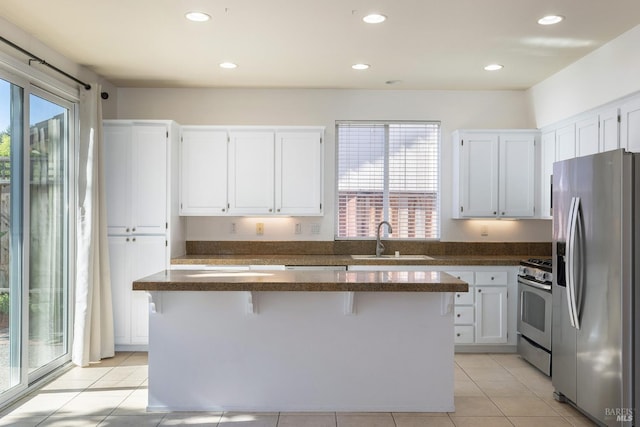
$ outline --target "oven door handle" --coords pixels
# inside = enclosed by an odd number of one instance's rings
[[[524,284],[538,289],[547,291],[551,291],[552,288],[551,285],[548,285],[530,280],[522,277],[518,277],[518,281]]]

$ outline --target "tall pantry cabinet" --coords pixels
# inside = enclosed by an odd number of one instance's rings
[[[182,221],[178,214],[178,147],[179,129],[176,123],[169,121],[150,121],[108,120],[103,123],[104,132],[108,234],[114,317],[115,344],[117,349],[145,349],[148,342],[148,299],[145,291],[132,291],[132,282],[137,279],[169,268],[171,258],[185,254],[185,247]]]

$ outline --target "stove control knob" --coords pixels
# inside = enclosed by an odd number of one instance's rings
[[[520,266],[518,275],[521,276],[528,276],[529,274],[529,270],[528,268],[524,266]]]
[[[535,279],[541,282],[548,282],[552,281],[552,276],[550,273],[542,271],[538,271],[535,275]]]

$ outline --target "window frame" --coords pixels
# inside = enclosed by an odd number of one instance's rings
[[[423,238],[389,237],[385,227],[383,227],[383,236],[386,240],[405,241],[440,241],[442,230],[442,208],[441,204],[442,194],[442,122],[438,120],[335,120],[335,143],[334,204],[335,208],[334,217],[334,240],[339,241],[360,241],[375,240],[376,238],[372,236],[354,237],[338,236],[340,220],[339,189],[340,158],[339,155],[340,150],[339,131],[340,125],[348,125],[352,124],[361,125],[385,125],[385,152],[384,167],[387,171],[389,167],[389,125],[416,124],[435,124],[438,126],[437,147],[436,151],[437,157],[437,172],[435,175],[437,179],[437,184],[436,188],[437,194],[436,200],[437,222],[437,237],[431,238]],[[384,180],[383,201],[383,219],[388,219],[389,213],[389,176],[387,172]]]

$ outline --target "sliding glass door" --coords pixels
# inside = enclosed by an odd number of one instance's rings
[[[68,238],[69,233],[68,212],[69,201],[68,182],[68,124],[70,112],[68,106],[61,105],[62,101],[55,102],[40,95],[30,94],[29,157],[29,208],[30,212],[29,243],[29,294],[28,298],[29,312],[29,373],[38,371],[67,354],[68,304]]]
[[[0,393],[4,393],[20,385],[23,381],[22,345],[23,339],[22,329],[23,283],[22,253],[23,217],[23,158],[22,153],[24,129],[23,124],[24,88],[0,78]]]
[[[31,383],[70,359],[70,318],[69,314],[70,270],[71,207],[72,159],[70,143],[73,139],[73,104],[32,86],[27,82],[0,74],[0,405],[25,389]]]

